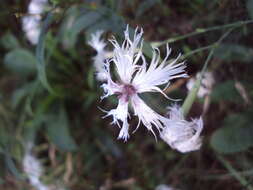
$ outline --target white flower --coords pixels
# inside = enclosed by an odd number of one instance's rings
[[[28,177],[29,181],[33,187],[34,186],[37,190],[49,190],[49,188],[40,181],[40,178],[43,172],[43,169],[38,159],[34,157],[31,153],[31,150],[33,146],[32,143],[28,143],[27,148],[25,155],[23,159],[23,168]]]
[[[185,120],[182,111],[180,107],[175,104],[171,107],[169,107],[169,120],[166,120],[166,126],[165,126],[160,134],[161,138],[174,149],[175,149],[183,153],[184,153],[197,150],[201,147],[202,141],[200,134],[203,128],[203,122],[202,118],[196,119],[194,119],[190,122]]]
[[[201,82],[201,84],[199,90],[197,94],[197,96],[201,98],[210,94],[213,86],[215,82],[214,76],[213,76],[212,72],[205,72],[203,75]],[[197,80],[195,79],[200,77],[200,73],[197,73],[196,77],[192,77],[187,83],[187,85],[186,85],[188,90],[190,91],[193,87],[196,81]]]
[[[101,38],[101,35],[104,33],[101,31],[97,31],[97,32],[91,35],[91,40],[87,43],[91,46],[97,51],[97,55],[93,58],[94,64],[94,66],[96,70],[96,76],[97,80],[102,81],[106,81],[106,73],[104,63],[107,57],[108,52],[105,50],[106,44]]]
[[[103,34],[103,31],[97,31],[96,33],[92,34],[91,33],[91,38],[89,42],[87,43],[91,46],[99,53],[100,52],[105,52],[106,42],[105,44],[104,40],[101,39],[101,35]]]
[[[121,46],[114,38],[110,41],[114,47],[114,53],[112,58],[106,60],[105,67],[107,82],[102,85],[105,92],[105,94],[102,98],[112,95],[117,95],[118,99],[118,104],[117,108],[107,112],[107,116],[113,116],[113,123],[116,123],[121,129],[118,138],[126,141],[129,137],[128,129],[129,129],[128,119],[129,113],[128,107],[130,103],[135,115],[139,118],[139,122],[136,128],[137,129],[142,122],[145,127],[155,135],[153,128],[154,125],[159,132],[163,127],[163,123],[168,119],[153,111],[139,96],[139,94],[145,92],[159,92],[166,96],[158,86],[169,83],[169,80],[180,77],[188,77],[184,70],[186,66],[182,63],[177,63],[179,56],[173,61],[167,64],[167,61],[171,51],[167,45],[167,53],[165,58],[160,64],[160,57],[159,50],[155,49],[153,52],[153,56],[149,65],[141,51],[143,30],[141,28],[140,32],[137,27],[132,41],[129,36],[128,26],[124,34],[125,38]],[[111,65],[115,66],[118,78],[116,83],[112,79],[110,69]]]
[[[66,189],[62,187],[62,182],[60,185],[56,184],[45,185],[40,179],[42,177],[43,173],[43,168],[39,160],[32,154],[32,150],[33,146],[34,146],[32,142],[28,142],[26,145],[26,149],[25,154],[23,160],[23,169],[29,180],[29,183],[33,186],[35,190],[62,190]]]
[[[45,7],[47,3],[47,0],[31,0],[31,1],[28,7],[28,14],[32,14],[28,16],[24,16],[22,19],[22,28],[26,35],[26,36],[31,43],[35,45],[36,44],[38,43],[38,40],[40,32],[41,17],[40,14],[43,13]]]
[[[154,189],[157,190],[178,190],[180,189],[175,189],[175,188],[165,184],[161,184],[159,185]]]

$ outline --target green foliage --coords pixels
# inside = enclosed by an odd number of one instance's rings
[[[246,5],[248,12],[248,13],[251,19],[253,19],[253,0],[248,0],[246,1]]]
[[[13,160],[9,154],[7,153],[5,153],[5,163],[7,167],[15,177],[21,180],[24,179],[24,176],[22,176],[21,172],[18,170]]]
[[[229,116],[224,119],[223,125],[220,129],[216,130],[211,139],[211,146],[217,151],[223,153],[234,153],[244,151],[253,146],[253,127],[252,125],[253,121],[252,114],[252,110],[249,111],[245,113],[229,115]]]
[[[24,77],[34,74],[36,71],[36,60],[33,54],[29,51],[25,49],[19,48],[11,51],[7,54],[5,55],[4,59],[4,63],[7,68],[12,71]]]
[[[27,84],[26,84],[20,88],[16,89],[14,93],[13,91],[12,100],[12,106],[13,108],[17,108],[18,106],[31,91],[33,87],[33,84],[29,83]]]
[[[49,115],[46,117],[46,121],[45,121],[47,133],[50,139],[60,150],[67,151],[72,151],[76,150],[77,146],[70,134],[70,127],[66,112],[65,111],[63,107],[59,107],[61,108],[57,111],[59,113]]]
[[[45,55],[45,40],[47,32],[47,30],[49,26],[53,19],[53,14],[49,12],[43,24],[40,34],[38,44],[36,48],[36,56],[37,64],[38,77],[42,84],[49,92],[53,93],[53,91],[51,87],[48,82],[46,74],[46,70]]]
[[[229,62],[235,61],[244,62],[251,62],[253,59],[253,49],[248,47],[242,46],[244,45],[234,44],[221,44],[216,50],[214,56],[224,61]]]
[[[61,1],[64,1],[62,0],[50,0],[50,1],[54,6],[59,5]]]
[[[8,32],[9,33],[7,33],[1,37],[0,42],[1,44],[4,48],[9,50],[14,49],[20,47],[19,41],[17,39],[14,35]]]
[[[217,162],[216,153],[226,153],[229,160],[242,171],[253,166],[251,149],[252,145],[252,113],[250,101],[253,96],[251,75],[253,55],[250,21],[244,21],[247,14],[252,17],[252,0],[245,1],[214,1],[210,2],[203,0],[186,1],[136,0],[132,1],[116,0],[50,0],[48,11],[36,16],[41,18],[41,33],[36,47],[29,43],[21,28],[22,20],[25,15],[29,1],[18,1],[7,1],[1,6],[0,20],[1,30],[0,49],[3,59],[0,71],[0,152],[0,189],[31,189],[23,171],[22,161],[27,142],[34,142],[32,154],[40,160],[45,172],[41,179],[50,185],[56,181],[68,189],[154,189],[159,184],[166,183],[179,189],[242,189],[239,183]],[[152,59],[152,49],[150,43],[160,47],[162,58],[165,54],[165,44],[169,42],[173,58],[181,49],[187,66],[187,73],[192,76],[201,70],[211,49],[216,46],[214,54],[215,59],[211,60],[208,69],[214,73],[217,79],[211,95],[195,102],[199,80],[184,106],[193,115],[199,116],[205,107],[203,137],[203,145],[201,150],[183,156],[175,151],[170,150],[168,146],[160,140],[156,144],[152,135],[141,126],[126,144],[116,140],[119,130],[117,125],[110,124],[111,118],[101,118],[107,114],[100,110],[110,110],[117,107],[118,97],[112,96],[106,100],[100,101],[102,93],[101,82],[96,80],[92,62],[95,52],[87,43],[92,33],[98,30],[104,30],[103,38],[107,42],[113,35],[122,42],[127,23],[129,26],[130,37],[133,37],[136,26],[144,29],[144,41],[142,49],[145,55]],[[165,107],[173,103],[165,98],[157,99],[157,93],[151,95],[145,94],[140,97],[162,115],[166,115]],[[170,97],[183,100],[186,95],[185,84],[187,79],[172,81],[168,89],[164,91]],[[224,43],[217,46],[216,41],[231,28],[235,29],[231,35],[227,36]],[[138,123],[138,118],[131,117],[130,132]],[[245,92],[234,86],[236,81],[245,86]],[[251,179],[253,173],[241,171],[246,179]],[[106,50],[112,50],[109,42]],[[242,188],[251,187],[249,183]],[[210,105],[206,106],[201,100]],[[207,146],[210,142],[212,149]],[[232,158],[229,153],[236,155]],[[216,179],[220,183],[213,183]],[[146,59],[149,64],[151,59]],[[217,126],[218,130],[212,130]]]
[[[113,11],[103,6],[96,9],[92,9],[87,7],[78,7],[74,6],[69,8],[66,14],[66,18],[61,27],[61,40],[65,48],[73,48],[77,41],[79,34],[84,30],[86,31],[86,35],[89,39],[90,34],[96,31],[101,30],[105,32],[110,31],[119,35],[122,36],[126,26],[125,20]],[[152,49],[149,43],[144,42],[143,51],[147,56],[152,57]],[[129,27],[129,32],[133,37],[134,32],[133,28]]]
[[[141,2],[137,9],[136,13],[136,17],[140,17],[141,16],[147,11],[152,8],[152,7],[158,3],[162,3],[161,2],[160,0],[145,0],[147,1],[143,1],[142,4]]]
[[[212,101],[216,102],[223,101],[239,102],[239,103],[242,102],[241,96],[239,94],[235,87],[235,82],[231,80],[227,80],[229,81],[226,81],[217,85],[216,85],[211,94]]]
[[[72,7],[68,10],[67,14],[67,18],[66,18],[62,28],[61,30],[63,34],[62,33],[63,42],[64,46],[68,48],[72,48],[76,42],[78,34],[83,30],[87,28],[95,23],[104,16],[102,12],[94,11],[92,10],[90,11],[86,9],[81,9],[81,10],[77,7]]]
[[[100,7],[97,9],[93,9],[86,7],[82,7],[82,8],[74,6],[69,9],[68,10],[66,14],[66,18],[62,25],[61,30],[62,41],[65,48],[73,48],[81,31],[86,30],[87,36],[90,36],[90,33],[100,30],[107,32],[108,30],[112,30],[114,32],[121,34],[125,25],[123,19],[111,10],[105,7]]]

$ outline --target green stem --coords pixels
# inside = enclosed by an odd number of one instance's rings
[[[199,48],[189,52],[190,53],[185,54],[180,57],[180,60],[183,60],[188,57],[194,54],[207,50],[212,48],[214,44],[209,45],[204,47]]]
[[[227,36],[236,28],[232,28],[230,29],[225,33],[223,34],[219,40],[215,43],[214,43],[212,48],[207,58],[207,60],[206,60],[201,72],[201,79],[204,72],[205,72],[208,65],[214,52],[214,51]]]
[[[223,158],[223,156],[219,155],[218,155],[217,156],[219,160],[224,166],[231,174],[232,175],[244,186],[249,190],[253,190],[253,188],[246,179],[237,172],[228,161]]]
[[[212,45],[212,48],[207,58],[201,71],[200,77],[197,79],[193,87],[188,95],[185,100],[182,106],[182,108],[184,116],[186,116],[189,112],[189,111],[192,106],[192,105],[196,98],[198,91],[200,87],[202,78],[204,73],[205,72],[210,61],[213,55],[215,49],[217,48],[224,38],[228,36],[234,28],[231,28],[233,29],[229,29],[226,33],[224,33],[218,41]]]
[[[204,29],[198,29],[195,31],[194,32],[183,35],[178,36],[171,38],[168,39],[160,42],[154,42],[150,44],[154,47],[158,47],[168,43],[173,43],[177,41],[185,39],[196,35],[212,31],[224,29],[229,28],[241,27],[240,26],[248,24],[253,23],[253,20],[247,20],[245,21],[240,21],[232,23],[219,26],[216,26]]]

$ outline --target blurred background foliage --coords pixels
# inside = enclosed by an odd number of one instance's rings
[[[206,189],[210,190],[227,189],[253,189],[253,151],[253,111],[252,107],[253,87],[253,44],[251,19],[253,19],[253,0],[218,0],[210,1],[204,0],[180,1],[164,0],[50,0],[41,16],[41,33],[37,44],[30,43],[22,29],[22,18],[28,15],[27,10],[30,0],[9,0],[1,3],[0,24],[0,51],[1,55],[0,76],[0,189],[34,189],[29,184],[23,171],[22,162],[28,142],[34,142],[33,154],[42,162],[45,172],[41,180],[47,184],[57,184],[63,188],[76,190],[87,189],[114,190],[124,189],[143,190],[154,189],[160,184],[166,184],[181,189]],[[189,118],[203,115],[205,125],[203,133],[204,141],[201,150],[186,154],[181,154],[172,150],[162,140],[157,141],[142,127],[125,143],[116,139],[119,129],[115,126],[110,125],[110,118],[102,119],[104,114],[97,106],[107,110],[115,106],[115,98],[100,102],[102,91],[99,83],[95,80],[92,59],[96,53],[87,43],[92,33],[98,30],[104,30],[106,39],[114,35],[120,40],[127,23],[131,27],[131,31],[137,26],[144,28],[144,51],[147,56],[151,56],[151,44],[159,46],[164,50],[164,42],[168,41],[176,54],[182,52],[187,61],[187,72],[192,78],[201,70],[211,48],[229,28],[236,27],[216,48],[208,69],[214,75],[215,83],[209,95],[201,98],[197,98],[190,111]],[[188,79],[178,79],[166,92],[171,97],[184,99],[188,92],[186,86]],[[144,97],[149,104],[164,114],[170,102],[164,98],[160,99],[155,95]],[[246,20],[250,22],[224,27],[223,25]],[[132,118],[131,125],[136,125],[138,121]]]

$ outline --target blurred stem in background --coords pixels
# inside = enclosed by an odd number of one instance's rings
[[[207,58],[201,71],[200,77],[197,79],[192,89],[186,98],[184,102],[182,107],[184,115],[185,116],[187,116],[192,105],[196,98],[201,82],[203,75],[206,70],[209,63],[213,55],[214,51],[220,44],[232,31],[238,27],[240,27],[253,22],[253,20],[249,20],[247,21],[241,21],[234,23],[221,26],[213,27],[199,31],[194,32],[183,36],[181,36],[175,39],[175,41],[179,40],[195,35],[205,32],[232,27],[226,32],[225,32],[217,42],[211,45],[197,49],[189,53],[190,55],[197,52],[205,50],[211,48],[211,50]],[[165,41],[168,42],[168,40]]]
[[[239,27],[243,26],[247,24],[253,23],[253,20],[248,20],[246,21],[239,21],[234,23],[226,24],[227,25],[216,26],[204,29],[198,29],[195,31],[194,32],[183,35],[178,36],[176,37],[170,38],[166,40],[159,42],[155,42],[151,43],[152,46],[157,47],[164,45],[168,43],[173,43],[177,41],[181,40],[197,35],[208,32],[218,30],[229,28],[232,28]]]
[[[184,115],[185,117],[188,114],[191,107],[197,96],[198,91],[201,84],[201,82],[203,75],[206,70],[209,63],[213,55],[215,49],[217,48],[224,38],[225,38],[231,33],[234,28],[231,28],[233,29],[229,29],[226,33],[224,33],[218,41],[212,45],[212,48],[207,58],[201,71],[200,76],[196,81],[192,89],[186,98],[184,102],[182,107]]]
[[[246,188],[249,190],[253,190],[253,188],[251,184],[241,175],[239,174],[240,173],[235,170],[237,169],[234,169],[230,163],[221,155],[218,155],[217,153],[217,157],[218,159],[231,174]]]

